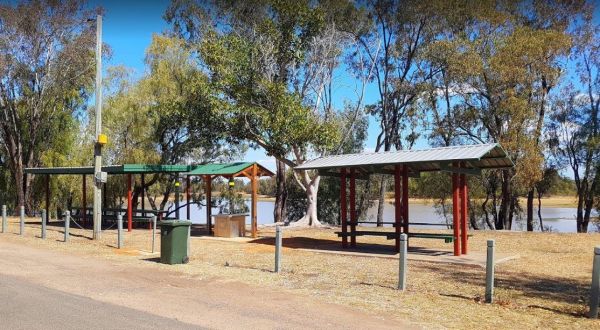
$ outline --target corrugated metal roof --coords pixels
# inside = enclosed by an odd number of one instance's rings
[[[390,152],[349,154],[327,156],[312,160],[295,167],[295,170],[306,170],[313,169],[322,172],[326,170],[338,170],[342,168],[360,168],[364,174],[375,173],[382,173],[387,174],[394,170],[394,165],[407,165],[410,171],[415,173],[427,171],[434,171],[447,170],[455,162],[461,162],[463,168],[472,169],[513,168],[513,163],[499,144],[479,144],[475,145],[454,146],[426,149],[406,150]]]

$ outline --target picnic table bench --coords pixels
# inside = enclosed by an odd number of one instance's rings
[[[353,232],[349,231],[350,232],[336,232],[338,237],[366,236],[381,236],[385,237],[389,240],[395,239],[397,237],[397,233],[393,232],[375,231],[357,231]],[[447,243],[452,243],[454,240],[453,234],[437,233],[414,233],[410,232],[406,235],[410,238],[440,239],[442,239]],[[473,235],[468,235],[469,238]]]

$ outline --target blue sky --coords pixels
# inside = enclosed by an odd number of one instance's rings
[[[160,33],[169,29],[169,25],[163,20],[163,15],[170,2],[169,0],[150,0],[146,1],[138,0],[124,1],[100,0],[92,0],[87,3],[90,8],[101,6],[105,11],[103,19],[103,41],[109,45],[112,51],[112,57],[104,63],[104,68],[113,65],[123,65],[133,69],[138,77],[143,75],[145,69],[144,64],[145,49],[149,46],[153,33]],[[344,99],[355,98],[354,86],[351,80],[340,76],[341,83],[334,92],[334,99],[336,99],[336,105],[341,106]],[[266,156],[263,150],[249,150],[243,159],[250,161],[257,161],[269,168],[274,169],[274,158]],[[373,150],[378,132],[377,122],[371,117],[369,128],[369,136],[365,147],[369,150]],[[370,85],[367,91],[365,103],[374,103],[377,99],[376,86]],[[417,147],[427,147],[426,141],[422,140],[418,142]],[[598,7],[595,13],[598,14]],[[599,15],[595,15],[597,20]]]

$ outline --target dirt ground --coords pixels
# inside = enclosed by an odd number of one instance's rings
[[[600,328],[600,321],[585,319],[591,276],[593,248],[600,240],[600,234],[498,232],[485,231],[473,232],[469,242],[471,251],[484,253],[487,239],[495,239],[498,253],[521,257],[497,265],[495,303],[491,305],[483,303],[485,284],[485,271],[482,267],[417,261],[410,260],[408,266],[407,290],[403,292],[396,291],[398,266],[396,259],[317,253],[304,249],[339,250],[340,244],[335,234],[336,228],[310,229],[284,229],[283,270],[279,275],[273,274],[274,228],[261,228],[258,239],[221,240],[199,237],[192,238],[190,264],[174,266],[151,263],[152,268],[174,270],[194,279],[240,282],[262,290],[281,290],[288,293],[313,299],[317,302],[338,304],[368,313],[373,316],[403,320],[428,328],[558,328],[581,329]],[[116,233],[111,230],[104,232],[100,241],[91,241],[91,231],[74,229],[70,244],[62,243],[62,227],[49,225],[48,240],[41,240],[38,220],[33,219],[27,223],[25,237],[3,234],[2,239],[69,253],[79,253],[136,265],[149,264],[148,260],[157,260],[158,254],[151,254],[151,232],[147,230],[135,230],[125,236],[126,249],[116,250]],[[377,251],[383,254],[392,254],[392,242],[379,237],[358,237],[359,251]],[[451,245],[438,240],[412,239],[410,253],[450,250]],[[18,232],[17,219],[11,219],[10,232]],[[157,251],[160,241],[157,235]]]

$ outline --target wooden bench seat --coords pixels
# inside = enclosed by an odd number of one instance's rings
[[[393,232],[373,231],[356,231],[353,233],[349,231],[345,233],[343,232],[336,232],[336,233],[338,237],[342,237],[347,236],[345,237],[358,236],[383,236],[388,238],[389,239],[394,239],[396,235],[397,234]]]
[[[385,237],[389,240],[395,239],[397,235],[395,232],[371,231],[356,231],[353,233],[349,231],[345,233],[343,232],[336,232],[338,237],[367,236],[381,236]],[[408,238],[415,238],[438,239],[443,239],[447,243],[452,243],[454,239],[453,234],[427,233],[408,233]],[[469,238],[473,235],[468,235]]]

